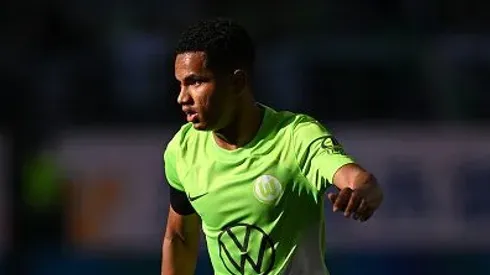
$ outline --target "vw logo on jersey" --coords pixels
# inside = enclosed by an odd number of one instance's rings
[[[254,225],[240,223],[223,229],[218,236],[219,254],[223,264],[230,274],[236,275],[251,274],[258,274],[265,275],[270,274],[274,266],[276,257],[276,250],[274,242],[268,234],[262,229]]]
[[[264,203],[271,203],[277,200],[281,196],[283,192],[283,188],[281,184],[278,179],[270,175],[263,175],[259,177],[254,181],[253,189],[255,196],[258,200]]]

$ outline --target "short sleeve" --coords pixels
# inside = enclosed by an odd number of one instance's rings
[[[184,191],[184,188],[178,177],[177,164],[177,155],[178,151],[176,145],[172,140],[167,146],[167,147],[164,153],[164,165],[165,175],[168,182],[170,186],[171,186],[177,190],[182,191]]]
[[[313,118],[305,115],[300,115],[295,122],[293,133],[293,140],[297,161],[301,171],[308,181],[319,191],[323,191],[333,183],[333,178],[337,170],[343,166],[350,163],[354,163],[354,160],[346,154],[342,146],[329,131]]]

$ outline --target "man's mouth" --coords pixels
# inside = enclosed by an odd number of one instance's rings
[[[191,111],[187,111],[185,112],[186,116],[186,120],[189,122],[194,122],[197,118],[198,113],[196,112]]]

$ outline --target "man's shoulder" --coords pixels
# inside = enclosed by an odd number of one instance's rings
[[[294,129],[298,125],[302,123],[319,123],[316,119],[309,115],[304,113],[299,112],[295,112],[287,110],[282,110],[278,111],[271,108],[267,107],[270,111],[271,115],[269,116],[269,120],[274,124],[280,126]]]
[[[193,136],[197,134],[197,131],[193,128],[192,123],[187,123],[183,125],[179,128],[179,129],[174,135],[171,141],[172,142],[176,142],[180,144],[184,142]]]
[[[179,130],[175,133],[171,140],[168,143],[165,151],[171,151],[175,152],[183,150],[187,147],[187,145],[191,143],[196,144],[197,144],[196,140],[201,134],[201,133],[193,128],[192,123],[187,123],[183,125],[182,125]]]
[[[293,142],[293,144],[304,142],[310,142],[312,137],[316,137],[328,135],[329,132],[324,125],[312,116],[306,113],[286,111],[275,111],[273,110],[269,116],[268,126],[269,130],[269,136],[274,137],[275,142],[279,136],[281,141],[289,142]]]

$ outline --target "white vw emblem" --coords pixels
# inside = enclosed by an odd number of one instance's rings
[[[281,196],[283,192],[283,188],[279,180],[272,176],[268,175],[262,175],[256,179],[253,186],[255,195],[258,200],[265,203],[269,203],[273,202]]]

